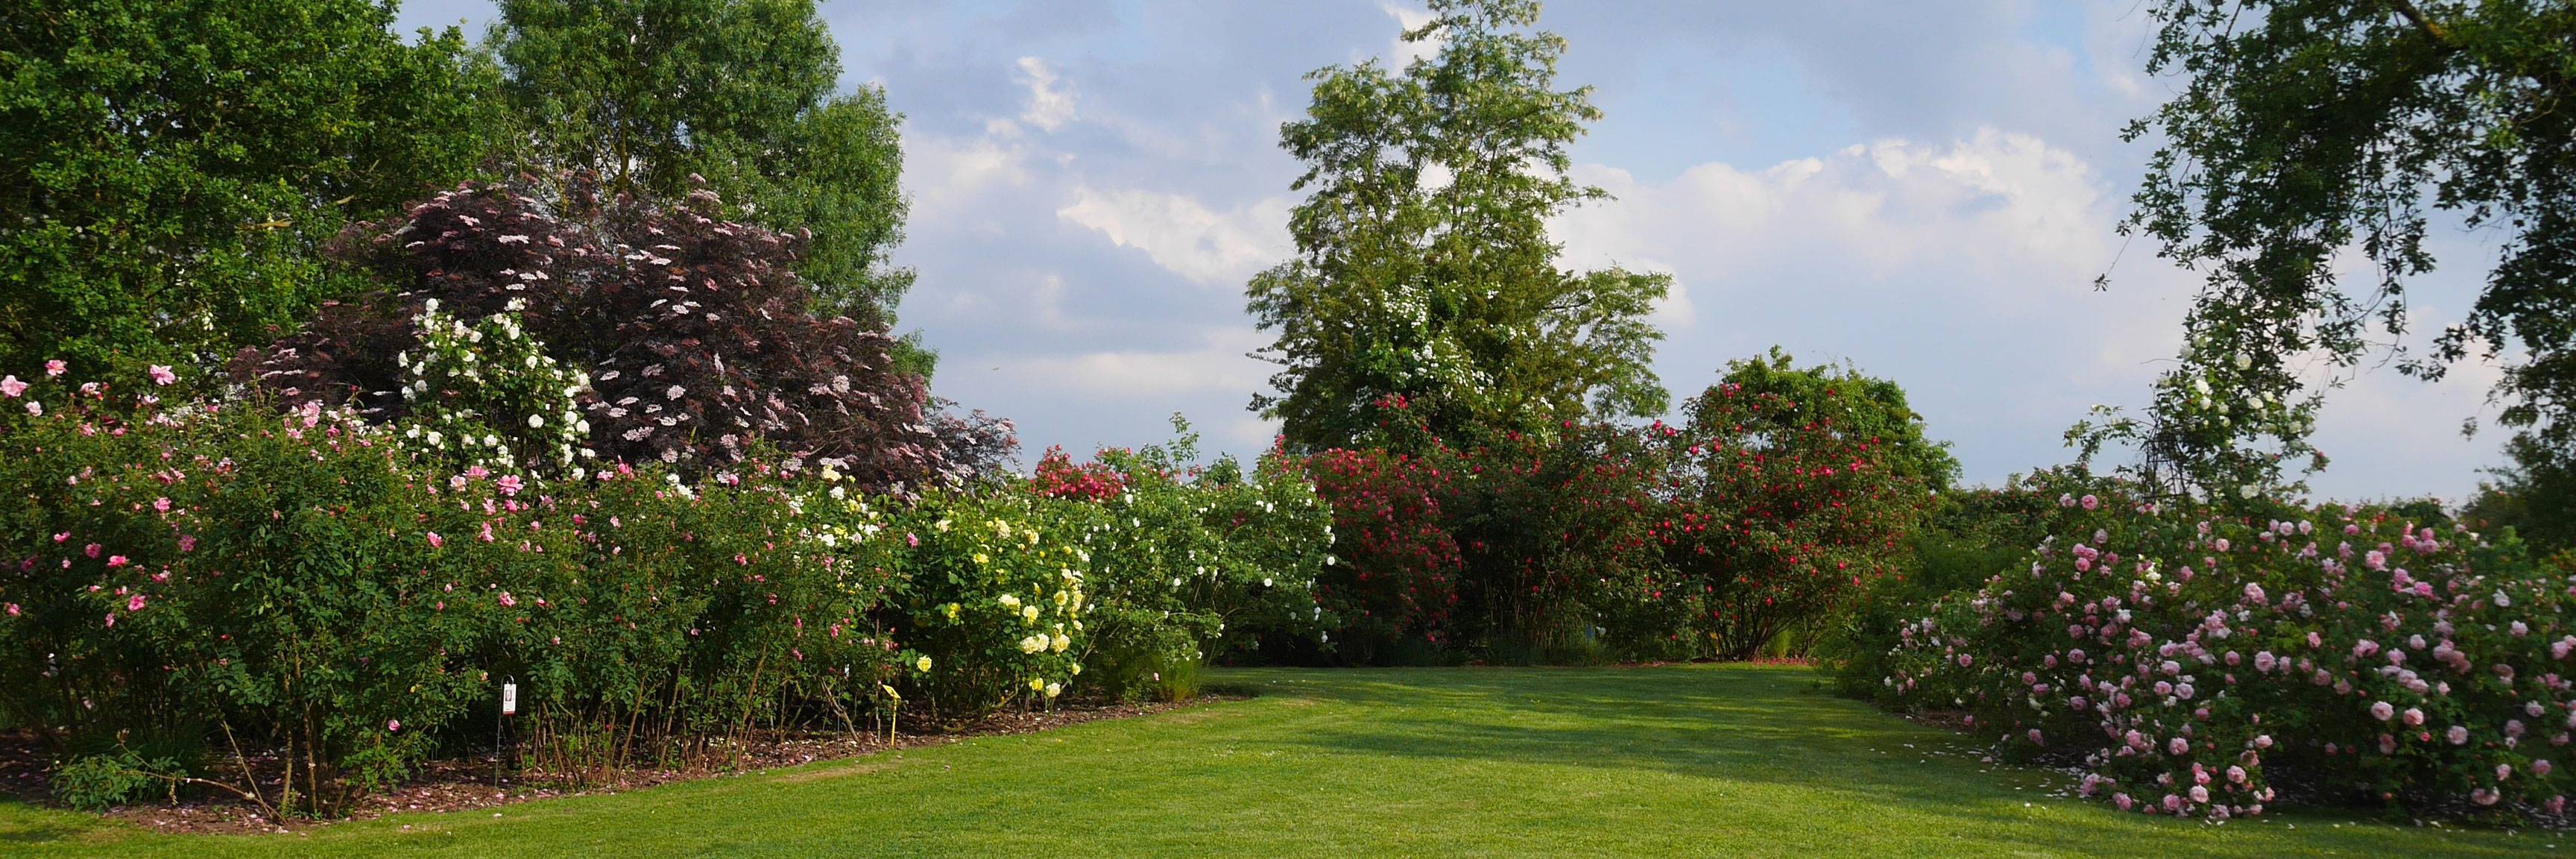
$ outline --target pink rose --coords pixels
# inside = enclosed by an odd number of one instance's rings
[[[157,386],[166,386],[174,383],[177,378],[170,365],[150,365],[148,372],[150,378]]]

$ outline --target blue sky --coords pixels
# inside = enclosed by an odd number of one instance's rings
[[[1556,226],[1570,267],[1618,264],[1673,273],[1679,287],[1656,317],[1668,334],[1655,368],[1677,396],[1704,388],[1726,362],[1781,345],[1804,361],[1843,360],[1899,382],[1977,482],[2069,459],[2061,433],[2096,403],[2137,406],[2179,341],[2179,324],[2198,276],[2163,263],[2150,243],[2125,244],[2115,232],[2150,146],[2119,141],[2122,124],[2153,109],[2173,84],[2142,74],[2152,32],[2137,0],[2008,0],[1740,2],[1557,0],[1541,22],[1571,40],[1560,80],[1592,87],[1606,116],[1575,148],[1578,176],[1618,197],[1563,217]],[[1306,104],[1304,74],[1320,66],[1403,57],[1396,34],[1420,7],[1392,2],[1190,3],[1061,1],[942,3],[823,2],[843,55],[844,85],[881,84],[904,121],[911,223],[897,260],[920,271],[901,319],[942,353],[938,393],[1017,420],[1029,460],[1050,444],[1076,452],[1164,439],[1170,413],[1185,413],[1217,448],[1255,452],[1273,431],[1244,408],[1270,368],[1244,354],[1265,344],[1241,306],[1243,280],[1292,251],[1284,227],[1298,165],[1276,149],[1277,128]],[[2471,365],[2430,386],[2383,369],[2353,373],[2321,417],[2318,441],[2336,464],[2311,482],[2327,496],[2466,495],[2496,456],[2500,436],[2460,437],[2462,419],[2494,417],[2485,397],[2493,368]],[[2435,244],[2454,265],[2417,284],[2418,331],[2434,331],[2466,310],[2491,246],[2465,234]],[[400,25],[487,24],[492,7],[477,0],[409,0]]]

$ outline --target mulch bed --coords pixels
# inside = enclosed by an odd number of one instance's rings
[[[432,761],[402,786],[354,801],[341,820],[368,820],[399,813],[458,811],[493,808],[550,797],[609,794],[720,775],[752,773],[822,761],[850,759],[920,747],[946,745],[971,737],[1025,734],[1091,721],[1148,715],[1236,697],[1204,695],[1190,702],[1137,704],[1078,704],[1047,712],[1007,712],[938,732],[900,734],[890,742],[881,734],[817,734],[771,735],[733,738],[709,765],[673,769],[637,768],[616,772],[609,783],[567,788],[537,772],[518,772],[495,784],[491,755]],[[290,833],[330,825],[338,820],[269,819],[256,804],[202,790],[182,793],[178,802],[118,807],[103,816],[166,833]],[[49,802],[47,755],[32,732],[0,733],[0,794],[36,804]],[[264,772],[263,784],[274,792],[275,774]]]

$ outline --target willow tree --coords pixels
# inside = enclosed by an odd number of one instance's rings
[[[2147,67],[2180,78],[2178,95],[2127,131],[2131,140],[2157,134],[2162,140],[2126,228],[2159,239],[2165,256],[2208,275],[2187,323],[2191,343],[2163,383],[2151,418],[2111,425],[2147,444],[2187,486],[2228,492],[2276,478],[2280,462],[2305,453],[2320,388],[2339,383],[2346,369],[2385,349],[2404,373],[2437,379],[2463,359],[2497,359],[2505,369],[2494,395],[2524,448],[2566,456],[2576,445],[2576,199],[2576,8],[2544,0],[2158,0],[2150,9],[2162,27]],[[2465,264],[2485,267],[2485,285],[2463,319],[2411,352],[2404,342],[2415,322],[2407,290],[2440,263],[2427,239],[2455,224],[2485,234],[2484,245]],[[2356,251],[2367,272],[2350,284],[2336,262]],[[2300,370],[2318,362],[2334,369],[2322,381]]]
[[[1394,72],[1375,61],[1318,69],[1306,118],[1282,125],[1282,145],[1307,166],[1291,189],[1310,192],[1290,218],[1297,256],[1256,276],[1247,287],[1249,310],[1277,340],[1260,354],[1281,366],[1252,408],[1280,421],[1290,444],[1307,448],[1345,445],[1373,436],[1382,406],[1403,403],[1442,441],[1457,443],[1484,432],[1546,431],[1566,420],[1660,413],[1668,397],[1648,367],[1659,333],[1645,321],[1670,277],[1616,269],[1576,272],[1558,267],[1561,248],[1546,235],[1546,219],[1605,194],[1570,179],[1567,147],[1598,115],[1587,88],[1557,89],[1555,67],[1567,44],[1555,34],[1533,31],[1539,5],[1529,0],[1439,0],[1428,23],[1402,33],[1405,41],[1438,47]]]

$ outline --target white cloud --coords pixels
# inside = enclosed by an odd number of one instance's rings
[[[2137,400],[2177,341],[2180,307],[2163,300],[2188,281],[2163,271],[2124,272],[2120,290],[2099,294],[2087,287],[2116,257],[2117,198],[2084,160],[2037,137],[1986,130],[1947,144],[1888,139],[1758,168],[1703,162],[1664,182],[1642,182],[1623,170],[1579,164],[1576,178],[1608,189],[1617,199],[1567,213],[1552,224],[1572,268],[1614,264],[1672,273],[1681,289],[1657,308],[1656,323],[1674,335],[1659,352],[1658,371],[1676,392],[1690,393],[1728,360],[1749,357],[1779,343],[1805,361],[1848,358],[1907,387],[1939,436],[1957,440],[1973,480],[2044,462],[2059,433],[2093,403]]]
[[[1028,103],[1018,119],[1042,130],[1053,132],[1076,117],[1076,110],[1073,95],[1058,88],[1059,76],[1038,57],[1024,56],[1016,60],[1021,80],[1029,90]]]
[[[1216,328],[1204,332],[1199,348],[1171,351],[1113,350],[1022,358],[1005,365],[1016,382],[1039,389],[1070,391],[1111,400],[1163,402],[1182,394],[1251,392],[1264,386],[1273,366],[1246,354],[1268,344],[1268,338],[1247,326]]]
[[[906,127],[904,184],[913,201],[912,218],[916,224],[942,223],[975,209],[971,204],[989,188],[1026,186],[1029,182],[1028,151],[990,135],[961,139],[941,136]]]
[[[1284,198],[1274,197],[1225,212],[1214,211],[1189,196],[1132,190],[1098,191],[1082,186],[1073,191],[1073,202],[1056,211],[1060,220],[1100,232],[1116,245],[1142,250],[1158,265],[1203,286],[1239,287],[1250,275],[1282,259],[1291,248],[1285,229],[1290,204]]]
[[[1414,60],[1428,58],[1437,53],[1445,39],[1436,38],[1415,42],[1407,42],[1399,36],[1393,40],[1388,56],[1393,67],[1401,69]],[[1434,17],[1429,11],[1391,3],[1383,3],[1380,8],[1406,31],[1417,29],[1431,22]]]

